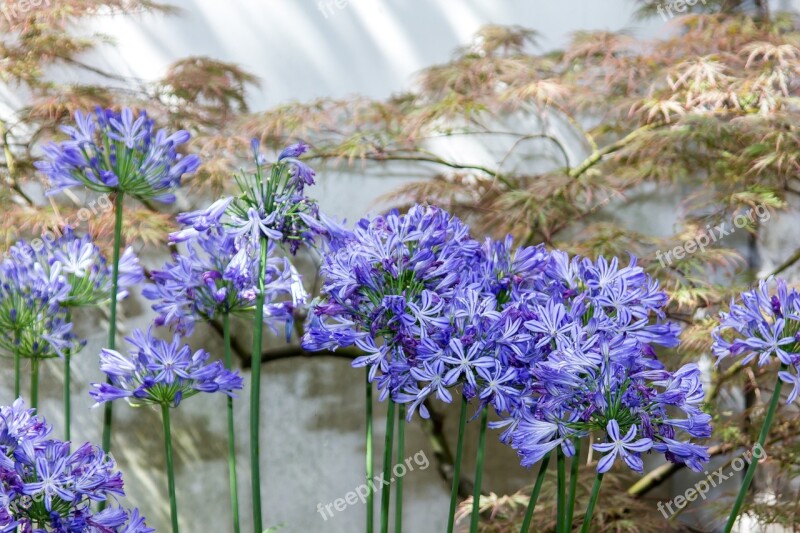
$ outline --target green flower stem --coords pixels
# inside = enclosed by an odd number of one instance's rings
[[[551,457],[551,452],[548,452],[541,461],[539,471],[533,488],[521,529],[519,533],[528,533],[534,510],[546,475],[546,471]]]
[[[453,476],[448,521],[447,533],[453,533],[455,518],[455,514],[458,497],[458,491],[460,483],[464,438],[467,415],[467,408],[468,402],[465,396],[462,395],[461,407],[459,419],[458,439],[454,464]]]
[[[236,468],[236,456],[235,433],[233,398],[227,397],[228,450],[229,474],[230,496],[233,521],[233,529],[234,533],[240,533],[240,528],[239,508],[238,499],[238,486]],[[227,369],[232,370],[231,338],[230,335],[230,318],[227,312],[223,316],[224,363]]]
[[[556,530],[558,533],[562,533],[566,532],[565,527],[566,523],[565,521],[566,509],[565,500],[566,478],[566,465],[565,456],[560,446],[558,446],[557,451],[557,525]]]
[[[173,457],[171,434],[169,405],[162,404],[162,416],[165,444],[166,462],[168,478],[168,484],[170,503],[170,509],[172,528],[172,533],[179,533],[177,506],[174,472]]]
[[[250,434],[252,505],[254,531],[259,532],[263,531],[261,500],[259,432],[260,428],[260,392],[261,370],[261,356],[263,333],[263,312],[265,300],[265,280],[267,263],[268,243],[267,238],[262,236],[260,242],[260,251],[258,285],[258,293],[255,308],[253,343],[251,359],[251,391],[250,414]]]
[[[39,379],[39,358],[34,356],[31,360],[31,398],[30,407],[34,409],[38,409],[38,401]]]
[[[602,480],[604,474],[598,472],[595,479],[583,524],[581,529],[581,533],[588,533],[590,530],[593,512],[597,501]]]
[[[406,422],[405,417],[406,409],[405,404],[399,404],[398,409],[397,421],[398,425],[398,437],[397,464],[403,464],[405,460],[404,454],[405,442],[405,432]],[[401,533],[402,529],[402,516],[403,494],[403,479],[400,475],[397,480],[397,486],[395,500],[395,526],[394,533]]]
[[[758,464],[758,460],[754,458],[750,463],[747,470],[741,487],[738,494],[725,528],[725,533],[730,533],[745,499],[746,495],[755,473]],[[766,416],[761,429],[758,441],[759,446],[763,449],[765,443],[769,433],[771,426],[779,401],[783,382],[777,377],[776,382]],[[787,365],[782,363],[779,371],[786,371]]]
[[[366,452],[365,454],[367,487],[372,487],[374,458],[373,445],[373,386],[369,379],[369,368],[365,369],[366,397]],[[367,518],[366,533],[373,533],[374,517],[374,490],[370,489],[367,495]]]
[[[107,347],[112,350],[115,349],[116,342],[117,320],[117,301],[119,270],[120,253],[122,237],[123,203],[124,195],[120,190],[116,195],[114,204],[115,218],[112,269],[112,282],[110,298],[111,300],[110,306],[109,329]],[[111,449],[111,436],[113,413],[113,402],[105,402],[102,443],[102,449],[108,454]],[[105,502],[101,502],[101,509],[105,507]],[[107,377],[107,382],[110,383],[110,377]]]
[[[64,406],[65,442],[69,442],[71,439],[71,352],[68,348],[64,355],[64,389],[63,393],[64,399]],[[71,322],[71,313],[70,309],[67,309],[66,316],[66,322]]]
[[[569,495],[567,499],[566,524],[564,531],[568,532],[572,532],[572,527],[576,493],[579,473],[581,446],[581,440],[577,439],[575,443],[575,453],[572,459],[571,466],[569,488]]]
[[[484,461],[485,455],[486,432],[488,421],[488,405],[485,405],[481,412],[479,440],[475,474],[475,480],[473,494],[473,505],[471,514],[470,529],[470,533],[477,533],[480,514],[480,502]]]
[[[21,391],[21,359],[18,347],[18,339],[15,343],[14,357],[15,373],[15,394],[14,398],[15,400],[20,397]]]
[[[388,403],[388,407],[386,425],[385,442],[383,462],[383,482],[389,482],[392,478],[392,449],[394,437],[395,405],[394,401],[390,399]],[[381,502],[381,533],[388,533],[389,529],[390,484],[382,487]]]

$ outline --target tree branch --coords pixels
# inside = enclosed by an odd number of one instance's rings
[[[627,494],[635,498],[639,498],[645,495],[652,489],[664,482],[676,472],[685,467],[684,463],[674,463],[668,462],[651,471],[640,479],[628,489]],[[725,453],[733,449],[733,444],[727,443],[713,446],[708,449],[709,456],[712,457]]]
[[[770,274],[770,276],[776,276],[789,268],[797,262],[800,258],[800,249],[798,249],[786,260],[782,263],[774,270]]]
[[[11,188],[29,205],[34,205],[34,203],[30,197],[22,190],[17,180],[17,172],[16,161],[10,147],[8,140],[9,136],[9,132],[4,121],[0,120],[0,138],[3,143],[3,150],[9,177],[8,181]]]
[[[428,154],[412,153],[408,155],[400,155],[399,153],[385,152],[378,152],[364,154],[364,158],[376,161],[398,161],[421,162],[427,162],[436,164],[459,170],[476,170],[484,173],[497,179],[512,190],[514,187],[507,177],[500,173],[483,166],[474,164],[463,164],[449,161],[433,154]],[[339,154],[325,153],[318,153],[309,157],[309,159],[333,159],[341,157]]]
[[[620,150],[625,147],[638,136],[647,131],[654,129],[656,125],[646,125],[635,130],[617,141],[595,151],[580,164],[567,174],[571,177],[577,178],[602,160],[605,156]]]

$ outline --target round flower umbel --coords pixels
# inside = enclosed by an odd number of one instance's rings
[[[185,227],[171,236],[185,245],[185,250],[177,254],[161,269],[152,273],[153,284],[146,286],[143,292],[144,296],[156,302],[152,308],[159,313],[156,324],[170,326],[182,333],[191,332],[196,321],[212,319],[225,314],[253,314],[258,290],[258,261],[251,258],[246,246],[243,254],[238,237],[220,218],[233,198],[221,199],[205,210],[178,215],[178,219]],[[276,243],[269,240],[265,279],[264,322],[272,326],[283,322],[291,332],[294,309],[304,304],[307,296],[298,272],[287,258],[276,256]]]
[[[115,504],[98,513],[93,511],[93,504],[100,501],[115,502],[117,498],[124,495],[122,478],[113,459],[97,447],[87,443],[71,452],[69,443],[49,438],[51,429],[18,399],[13,405],[0,407],[0,530],[45,532],[90,531],[114,533],[153,533],[153,529],[147,527],[137,508],[129,511]]]
[[[148,404],[159,405],[163,424],[172,529],[173,533],[179,532],[171,433],[170,409],[177,406],[185,399],[201,392],[210,393],[221,392],[233,399],[233,391],[243,387],[243,381],[238,372],[227,370],[219,360],[208,364],[209,354],[201,349],[192,353],[188,345],[182,343],[178,334],[170,342],[152,337],[152,328],[145,333],[137,329],[127,340],[132,347],[129,357],[113,350],[103,349],[100,356],[100,368],[109,378],[107,383],[93,383],[90,394],[98,403],[111,402],[124,397],[132,405]]]
[[[34,249],[31,245],[23,242],[16,244],[15,254],[36,258],[48,272],[57,266],[69,285],[69,293],[63,303],[67,307],[90,306],[103,304],[110,299],[112,271],[102,252],[89,235],[77,236],[72,229],[67,226],[60,237],[38,249]],[[119,266],[119,278],[117,298],[122,299],[128,296],[128,289],[144,281],[144,272],[134,251],[129,246],[121,256]]]
[[[741,303],[731,302],[729,312],[721,312],[720,324],[713,332],[714,343],[711,350],[717,357],[717,364],[727,357],[740,358],[741,364],[746,365],[758,357],[758,366],[768,365],[777,359],[783,364],[796,370],[800,359],[800,294],[794,289],[789,289],[784,279],[760,280],[758,288],[741,293]]]
[[[229,226],[234,234],[238,236],[238,247],[243,250],[248,248],[257,250],[262,238],[287,244],[292,254],[296,253],[302,244],[312,245],[316,234],[325,233],[325,228],[319,221],[319,209],[317,203],[304,194],[305,187],[314,184],[315,172],[298,158],[308,150],[308,145],[300,143],[287,147],[280,153],[276,162],[268,167],[265,156],[261,155],[259,141],[254,138],[251,144],[256,167],[254,173],[248,174],[243,172],[235,177],[240,192],[227,207],[227,212],[230,216]]]
[[[145,333],[137,329],[126,339],[132,347],[129,357],[113,350],[103,349],[100,356],[100,369],[110,377],[110,383],[93,383],[90,394],[99,404],[124,398],[131,404],[155,404],[168,407],[177,407],[181,401],[201,392],[210,393],[220,392],[233,397],[233,391],[243,387],[243,382],[238,372],[226,370],[220,360],[208,364],[209,354],[201,349],[192,353],[188,345],[181,343],[181,338],[176,334],[171,342],[153,337],[151,329]]]
[[[416,381],[434,381],[438,390],[440,381],[432,376],[444,376],[444,364],[433,356],[424,356],[426,349],[438,353],[437,346],[447,346],[449,339],[439,339],[438,334],[450,327],[450,303],[462,278],[468,278],[479,255],[479,244],[470,237],[468,227],[441,209],[417,205],[404,215],[394,211],[384,216],[360,220],[352,233],[338,232],[324,257],[321,272],[325,279],[321,299],[316,305],[302,345],[311,350],[330,349],[355,344],[367,354],[352,362],[355,367],[370,367],[370,380],[377,380],[384,400],[390,393],[394,397]],[[420,376],[415,378],[411,373],[412,367]],[[440,393],[445,401],[448,395]]]
[[[793,386],[786,403],[794,402],[800,392],[800,293],[788,287],[785,280],[771,278],[759,282],[758,287],[741,293],[741,303],[732,299],[729,312],[720,312],[720,324],[714,329],[712,351],[717,357],[717,364],[729,357],[737,358],[742,365],[747,365],[757,358],[758,366],[766,366],[778,361],[780,365],[775,384],[760,433],[758,445],[764,447],[780,400],[783,383]],[[749,466],[736,500],[729,516],[726,531],[732,530],[754,475],[758,461],[753,461]]]
[[[22,240],[10,249],[7,258],[0,263],[0,346],[7,354],[27,358],[41,358],[62,357],[66,351],[76,347],[77,342],[72,332],[72,323],[66,320],[65,302],[69,301],[70,287],[60,262],[55,261],[46,268],[39,262],[28,244]]]
[[[143,111],[137,115],[128,107],[119,112],[108,109],[97,108],[93,114],[75,113],[75,126],[66,126],[61,129],[70,139],[57,144],[52,143],[44,147],[44,158],[36,163],[37,168],[48,176],[53,187],[49,194],[65,189],[82,185],[96,192],[105,193],[121,192],[141,200],[153,199],[165,203],[172,203],[175,199],[173,192],[180,184],[183,175],[192,173],[199,167],[200,159],[195,155],[182,156],[176,149],[190,139],[190,134],[182,130],[169,135],[164,129],[156,131],[154,121]]]
[[[678,343],[676,325],[660,322],[667,297],[632,259],[630,265],[621,268],[617,260],[569,258],[565,253],[555,251],[545,271],[545,281],[539,289],[539,295],[530,299],[529,309],[535,317],[524,322],[534,347],[529,366],[518,369],[520,390],[518,402],[510,404],[509,416],[495,427],[508,427],[501,437],[517,449],[525,466],[532,466],[559,445],[567,456],[574,453],[575,441],[597,431],[607,433],[608,443],[595,445],[597,450],[608,454],[598,466],[601,472],[607,471],[616,459],[623,459],[629,467],[641,472],[640,454],[651,449],[664,454],[670,461],[685,463],[694,470],[700,470],[708,455],[705,447],[675,439],[679,431],[695,438],[705,438],[711,435],[710,416],[701,411],[703,396],[700,372],[696,365],[686,365],[674,373],[666,370],[656,357],[653,345],[672,347]],[[680,410],[686,418],[672,418]]]

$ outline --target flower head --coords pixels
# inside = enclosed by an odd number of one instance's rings
[[[287,244],[294,255],[302,244],[312,244],[318,234],[325,230],[319,219],[318,204],[304,193],[305,186],[313,184],[314,171],[298,158],[309,148],[304,144],[293,145],[283,150],[274,164],[266,166],[266,159],[261,155],[259,142],[255,139],[251,142],[256,166],[255,172],[251,174],[242,173],[235,178],[240,192],[227,207],[227,213],[232,217],[229,223],[232,232],[238,236],[238,248],[248,246],[257,250],[262,237]]]
[[[10,406],[0,407],[0,527],[2,531],[25,531],[46,532],[91,531],[114,533],[152,533],[136,509],[129,511],[114,503],[104,511],[95,513],[92,508],[94,502],[113,501],[124,495],[122,477],[113,459],[97,447],[87,443],[71,452],[70,444],[49,438],[51,429],[18,399]]]
[[[194,172],[199,167],[199,158],[195,155],[182,156],[176,149],[190,139],[189,133],[184,131],[169,134],[164,130],[155,131],[155,123],[143,112],[137,115],[128,107],[119,112],[108,109],[97,108],[94,114],[75,113],[76,125],[62,128],[69,138],[57,144],[52,143],[44,148],[44,158],[36,163],[37,168],[48,176],[53,187],[50,193],[81,185],[98,192],[121,192],[143,200],[152,199],[171,204],[175,199],[173,192],[180,184],[183,176]]]
[[[717,357],[717,364],[727,357],[739,358],[740,362],[745,365],[757,359],[759,366],[767,365],[777,359],[787,368],[779,373],[780,379],[785,382],[794,384],[795,388],[789,396],[788,403],[793,402],[797,396],[797,384],[800,373],[800,293],[788,287],[785,280],[779,278],[759,281],[758,287],[741,293],[740,302],[735,300],[731,302],[729,311],[720,313],[720,324],[714,329],[712,351]]]
[[[518,450],[523,464],[529,467],[558,445],[570,456],[574,451],[573,441],[596,431],[605,431],[608,441],[594,446],[605,455],[598,466],[599,471],[606,472],[619,457],[633,470],[641,471],[640,454],[651,449],[667,454],[667,458],[697,468],[708,458],[704,447],[694,445],[685,447],[686,454],[665,453],[679,431],[696,438],[705,438],[711,435],[710,416],[700,411],[703,395],[699,368],[689,364],[674,372],[667,371],[656,357],[654,345],[671,347],[677,344],[679,331],[675,325],[662,321],[667,297],[631,258],[630,265],[622,266],[616,258],[609,260],[601,257],[594,261],[554,251],[534,289],[526,295],[524,307],[529,314],[523,325],[531,337],[532,348],[525,358],[511,359],[519,374],[517,400],[510,403],[506,420],[492,425],[507,428],[501,438]],[[682,410],[683,417],[674,416]]]
[[[442,332],[450,327],[450,301],[459,282],[469,276],[471,262],[479,255],[479,245],[469,235],[468,228],[457,219],[434,207],[415,206],[404,216],[395,211],[383,216],[361,220],[352,232],[337,231],[328,247],[321,270],[325,280],[322,290],[323,300],[317,304],[303,343],[309,349],[333,348],[358,343],[368,354],[355,360],[353,366],[369,366],[372,379],[383,376],[378,382],[384,397],[390,393],[396,396],[408,381],[412,368],[416,368],[416,375],[430,377],[437,385],[420,387],[420,398],[439,388],[439,380],[430,373],[445,372],[445,365],[424,365],[425,349]]]
[[[124,398],[132,404],[147,403],[177,407],[181,401],[200,392],[212,393],[221,392],[233,398],[233,391],[244,387],[238,372],[226,370],[220,361],[208,362],[210,355],[202,350],[192,352],[188,345],[182,344],[179,336],[175,335],[171,342],[153,337],[151,328],[146,333],[136,329],[127,340],[132,348],[129,356],[113,350],[103,349],[100,355],[100,368],[109,378],[110,383],[93,383],[90,395],[99,403]]]
[[[7,257],[0,264],[0,348],[8,354],[13,354],[25,358],[47,358],[64,355],[67,350],[72,350],[79,344],[72,332],[72,323],[68,321],[65,306],[70,296],[70,285],[60,262],[43,263],[27,242],[21,241],[11,248]]]
[[[112,269],[102,252],[89,235],[78,236],[68,226],[58,238],[37,249],[26,243],[19,243],[17,253],[36,257],[47,272],[57,266],[69,285],[69,293],[63,304],[69,307],[98,305],[110,299],[112,284]],[[120,258],[117,298],[121,299],[128,296],[128,289],[141,283],[145,278],[143,270],[133,249],[129,247],[125,249]]]
[[[789,289],[784,279],[761,280],[757,288],[743,292],[741,296],[741,303],[732,300],[729,311],[720,313],[720,324],[712,333],[714,340],[712,351],[718,358],[717,363],[730,356],[741,357],[742,364],[747,364],[757,357],[759,366],[769,364],[774,356],[787,365],[796,365],[800,360],[800,341],[797,336],[800,332],[800,293],[793,289]],[[774,286],[774,294],[769,293]]]
[[[179,215],[178,219],[185,226],[172,236],[185,246],[182,251],[173,255],[172,261],[165,264],[163,268],[152,273],[153,283],[145,287],[143,296],[155,301],[153,307],[159,314],[155,323],[170,326],[182,333],[191,332],[196,321],[212,319],[222,314],[252,313],[259,290],[258,278],[259,258],[254,256],[252,247],[240,241],[221,219],[225,206],[230,203],[230,198],[215,203],[206,210]],[[268,240],[264,293],[265,299],[264,320],[268,325],[284,324],[291,330],[294,309],[304,304],[307,297],[299,274],[288,258],[277,256],[277,243]]]

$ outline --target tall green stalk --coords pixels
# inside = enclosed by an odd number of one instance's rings
[[[395,402],[389,398],[386,425],[384,454],[383,461],[383,472],[381,502],[381,533],[388,533],[389,529],[389,520],[390,492],[392,476],[392,449],[394,438]]]
[[[240,533],[240,528],[239,508],[238,499],[238,486],[236,468],[236,456],[235,433],[233,398],[227,396],[228,451],[229,473],[230,496],[233,521],[233,529],[234,533]],[[224,363],[227,369],[232,370],[232,365],[231,343],[230,332],[230,318],[228,313],[223,313]]]
[[[521,533],[528,533],[534,510],[546,475],[546,471],[551,457],[551,452],[548,452],[541,461],[539,471],[534,485],[520,532]]]
[[[557,533],[562,533],[566,531],[564,527],[566,525],[565,518],[566,509],[565,502],[566,478],[565,456],[560,445],[557,450],[557,525],[556,529]]]
[[[64,355],[64,387],[63,396],[64,406],[65,442],[69,442],[71,439],[71,350],[67,349]],[[69,307],[66,312],[66,321],[67,323],[71,322],[71,312]]]
[[[738,494],[725,528],[725,533],[730,533],[745,499],[746,495],[755,473],[758,462],[757,458],[752,458],[745,475],[744,480]],[[783,382],[777,378],[765,419],[761,429],[758,441],[758,445],[763,449],[765,443],[779,402],[781,390]],[[779,371],[786,371],[787,365],[782,363]]]
[[[109,328],[107,347],[112,350],[115,349],[116,342],[117,320],[117,302],[119,271],[120,251],[121,247],[122,235],[123,205],[124,195],[120,190],[116,195],[114,204],[115,214],[115,220],[112,265],[112,284],[110,297],[111,301],[110,305]],[[113,402],[105,402],[102,443],[102,449],[108,454],[111,449],[111,437],[113,413]],[[107,377],[107,382],[110,384],[111,377]],[[101,502],[101,508],[104,508],[104,502]]]
[[[475,480],[473,494],[473,505],[471,514],[470,529],[470,533],[477,533],[480,514],[480,501],[482,485],[483,470],[485,454],[486,432],[488,421],[488,404],[481,411],[479,440],[475,474]]]
[[[405,432],[406,422],[405,417],[406,409],[405,404],[399,404],[397,420],[398,426],[398,437],[397,464],[403,464],[405,459],[404,455],[405,443]],[[399,476],[397,480],[397,486],[395,500],[395,526],[394,533],[401,533],[402,529],[403,484],[403,477]]]
[[[367,518],[366,533],[373,533],[374,521],[374,491],[372,487],[374,458],[373,445],[373,386],[369,379],[369,368],[365,369],[366,397],[366,447],[365,460],[367,485],[369,489],[367,496]]]
[[[38,401],[39,379],[39,357],[31,357],[31,400],[30,404],[31,408],[36,409],[38,408]]]
[[[455,518],[455,514],[458,497],[458,491],[460,484],[465,429],[467,416],[467,408],[468,402],[465,396],[462,394],[461,408],[460,412],[459,421],[458,438],[454,466],[448,520],[447,533],[453,533]]]
[[[265,300],[265,280],[267,263],[268,245],[267,237],[262,236],[260,242],[259,274],[258,279],[258,293],[255,308],[253,346],[251,361],[251,391],[250,414],[250,434],[252,505],[254,531],[258,533],[263,531],[261,500],[260,465],[260,447],[259,443],[260,429],[260,392],[261,370],[261,355],[263,335],[263,312]]]
[[[572,532],[572,527],[576,493],[579,473],[581,446],[581,440],[577,439],[575,443],[575,453],[572,459],[571,466],[569,488],[569,495],[567,499],[566,521],[564,531],[567,532]]]
[[[598,472],[595,479],[583,524],[581,529],[581,533],[587,533],[590,531],[593,512],[599,495],[600,486],[603,478],[603,473]]]
[[[169,406],[162,403],[162,416],[165,444],[166,462],[168,478],[168,484],[170,503],[170,509],[172,528],[172,533],[179,533],[177,505],[175,486],[173,456],[171,434],[170,417]]]
[[[14,394],[15,394],[14,398],[15,400],[20,397],[21,391],[21,358],[18,345],[19,343],[18,336],[17,334],[17,339],[15,342],[14,358],[15,372]]]

